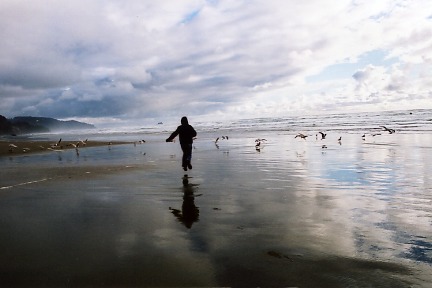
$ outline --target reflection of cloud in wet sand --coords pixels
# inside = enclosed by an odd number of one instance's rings
[[[80,173],[75,167],[49,168],[49,174],[62,176],[51,180],[18,187],[2,190],[1,219],[9,219],[0,226],[4,235],[2,245],[8,248],[3,257],[3,271],[9,272],[8,267],[27,265],[36,272],[39,267],[59,267],[51,286],[70,280],[71,286],[228,286],[364,287],[409,287],[414,284],[430,284],[430,218],[429,195],[430,148],[403,149],[403,134],[396,138],[398,146],[365,145],[357,135],[344,135],[344,146],[330,146],[324,156],[315,141],[295,141],[292,134],[273,138],[264,153],[249,153],[250,145],[240,145],[231,151],[230,157],[224,157],[209,143],[210,149],[197,151],[197,168],[194,177],[177,178],[177,167],[168,159],[145,167],[138,163],[131,169],[125,161],[117,168],[83,166]],[[22,284],[44,283],[46,273],[32,273]],[[30,201],[9,202],[17,193],[13,190],[32,197]],[[42,179],[42,168],[34,169],[28,166],[25,172],[40,173],[33,179]],[[16,269],[14,281],[28,272]],[[60,252],[55,255],[44,256],[46,250]],[[255,133],[243,141],[247,144],[256,137]],[[124,157],[121,153],[113,153],[113,157]],[[10,169],[1,175],[13,175]],[[19,166],[20,174],[27,167]],[[33,260],[23,264],[20,259]],[[136,149],[125,149],[124,154]],[[168,204],[174,207],[167,211]],[[93,171],[86,175],[82,171]],[[45,197],[47,190],[51,197]]]

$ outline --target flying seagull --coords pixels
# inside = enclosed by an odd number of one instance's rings
[[[300,133],[296,135],[295,138],[299,137],[303,139],[307,139],[305,138],[308,137],[308,136],[301,133]]]
[[[60,144],[62,140],[62,138],[60,138],[58,142],[50,145],[51,148],[54,149],[59,148],[57,147],[63,148],[59,146],[61,145]]]
[[[324,132],[319,132],[321,135],[321,139],[325,139],[325,138],[327,134],[323,133]]]
[[[263,139],[258,138],[258,139],[255,140],[256,145],[255,146],[256,149],[259,153],[261,149],[262,148],[261,143],[268,141],[267,140],[263,138]]]
[[[12,152],[13,152],[15,148],[18,148],[18,146],[14,144],[9,144],[8,147],[9,145],[9,150],[7,151]]]
[[[388,128],[385,126],[379,126],[381,127],[386,131],[390,132],[388,133],[391,134],[395,133],[395,130],[390,128]]]

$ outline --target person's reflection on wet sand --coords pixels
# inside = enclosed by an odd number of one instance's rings
[[[183,202],[181,210],[172,208],[169,208],[179,221],[182,223],[189,229],[192,227],[193,223],[199,221],[199,210],[194,201],[195,199],[194,190],[197,184],[190,184],[187,174],[182,178],[183,186]]]

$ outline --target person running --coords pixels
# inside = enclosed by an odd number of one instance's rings
[[[194,128],[190,124],[189,126],[188,120],[186,116],[181,118],[181,125],[177,127],[177,129],[171,134],[169,138],[166,139],[166,142],[172,142],[175,137],[179,134],[180,145],[183,152],[182,163],[183,170],[187,172],[187,169],[192,169],[191,161],[192,155],[192,147],[193,139],[197,134]]]

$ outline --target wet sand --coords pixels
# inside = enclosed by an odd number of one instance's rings
[[[163,137],[142,145],[95,146],[82,149],[78,156],[72,149],[54,153],[39,153],[0,157],[2,172],[0,178],[0,245],[7,248],[0,256],[0,286],[96,286],[134,287],[151,286],[213,286],[366,287],[428,287],[432,282],[432,233],[430,229],[432,184],[429,178],[431,158],[431,135],[401,135],[362,140],[360,135],[343,135],[343,143],[336,142],[339,135],[329,135],[325,141],[294,139],[294,135],[281,133],[263,135],[247,134],[230,135],[230,140],[214,144],[215,135],[205,135],[195,141],[193,153],[193,170],[185,172],[180,168],[181,152],[178,143],[165,143]],[[255,148],[255,138],[269,139],[259,152]]]
[[[81,149],[89,147],[102,146],[114,145],[125,144],[130,144],[130,142],[122,141],[114,141],[116,142],[108,141],[86,141],[86,142],[75,140],[77,141],[62,141],[57,147],[57,142],[53,141],[46,141],[20,140],[0,140],[0,157],[5,156],[9,156],[26,154],[46,152],[52,152],[58,150],[74,149],[76,148]]]

